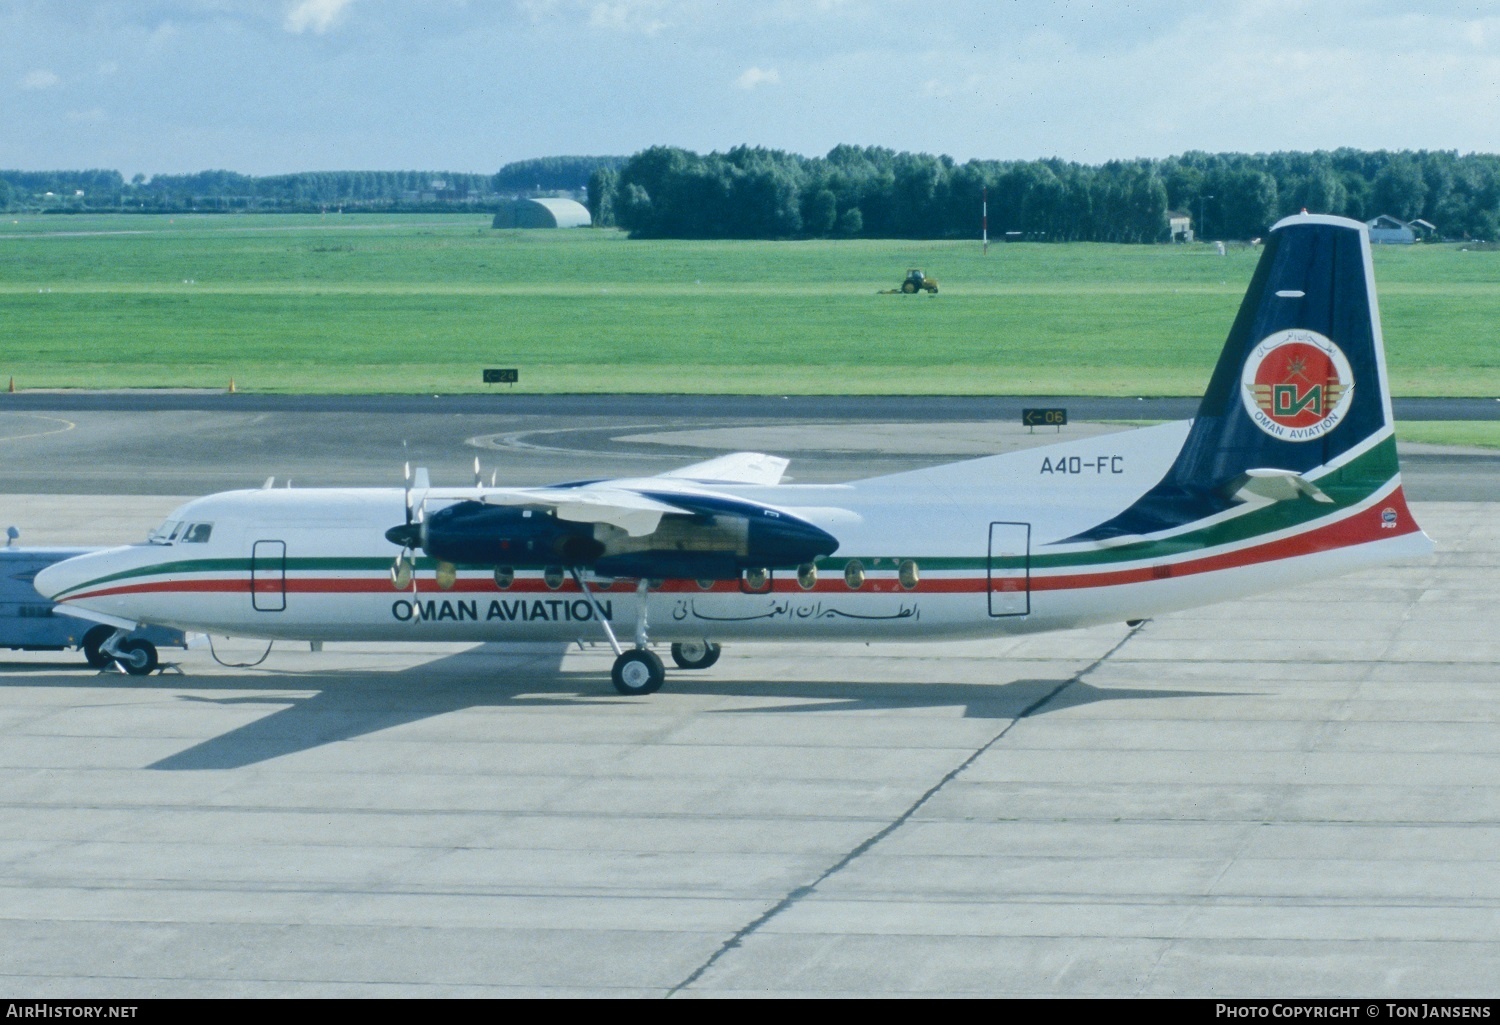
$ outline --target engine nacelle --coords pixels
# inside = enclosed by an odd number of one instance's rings
[[[423,524],[396,527],[387,532],[388,540],[406,547],[420,547],[432,558],[457,564],[534,569],[557,565],[590,569],[604,576],[639,578],[736,579],[747,569],[796,568],[837,549],[838,540],[818,527],[789,514],[754,504],[726,499],[671,494],[658,497],[685,510],[684,515],[665,514],[654,532],[637,538],[610,524],[562,521],[547,507],[489,506],[476,501],[462,501],[432,514]]]
[[[592,524],[561,521],[547,509],[485,505],[474,501],[463,501],[430,515],[415,533],[417,543],[409,547],[420,547],[432,558],[456,564],[507,566],[515,568],[540,568],[548,566],[591,566],[603,551],[603,545],[596,541]],[[391,537],[405,528],[393,528],[386,537],[399,544],[411,537]]]

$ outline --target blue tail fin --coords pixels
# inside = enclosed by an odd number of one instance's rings
[[[1364,224],[1342,218],[1303,215],[1286,218],[1272,228],[1261,259],[1172,476],[1182,485],[1216,486],[1253,467],[1273,467],[1302,473],[1329,463],[1390,426],[1390,405],[1367,233]]]
[[[1284,219],[1271,228],[1263,253],[1185,443],[1165,478],[1128,510],[1087,534],[1094,539],[1164,530],[1227,509],[1234,503],[1226,489],[1249,470],[1278,470],[1302,476],[1367,449],[1391,433],[1390,402],[1367,230],[1360,222],[1330,216],[1302,215]],[[1378,458],[1360,458],[1357,482],[1340,474],[1335,484],[1368,485],[1397,474],[1393,444]]]

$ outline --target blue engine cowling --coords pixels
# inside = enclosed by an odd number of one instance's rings
[[[826,531],[797,517],[755,504],[717,497],[665,494],[652,496],[685,510],[683,515],[667,514],[652,534],[636,538],[607,525],[559,520],[549,508],[496,506],[466,500],[436,512],[423,524],[392,528],[386,535],[393,543],[422,548],[431,557],[457,564],[540,568],[559,565],[591,569],[604,576],[691,579],[734,579],[747,569],[795,568],[835,552],[839,541]]]
[[[420,528],[394,528],[386,533],[389,540],[407,547],[420,547],[431,557],[456,564],[508,566],[515,568],[538,568],[558,565],[590,567],[603,552],[604,546],[594,539],[593,525],[559,520],[546,509],[492,506],[466,500],[433,513]]]

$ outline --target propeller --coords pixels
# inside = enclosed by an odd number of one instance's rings
[[[404,465],[404,496],[405,522],[384,532],[387,540],[402,547],[404,553],[422,545],[422,528],[425,517],[426,493],[430,487],[428,472],[424,467],[417,468],[414,485],[410,462]],[[414,502],[414,488],[422,492],[421,498]]]
[[[405,520],[402,525],[391,528],[385,532],[386,539],[402,548],[389,571],[393,588],[405,591],[409,585],[415,599],[418,590],[413,553],[414,549],[421,546],[425,513],[426,494],[430,487],[428,471],[421,467],[417,468],[414,482],[411,466],[408,461],[403,467]],[[421,490],[421,497],[414,500],[415,489]]]

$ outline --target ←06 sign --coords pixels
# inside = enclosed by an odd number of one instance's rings
[[[1288,441],[1308,441],[1323,436],[1335,428],[1351,406],[1354,382],[1350,361],[1333,341],[1319,333],[1303,329],[1290,329],[1271,334],[1254,347],[1242,368],[1242,400],[1248,414],[1261,430],[1276,438]]]

